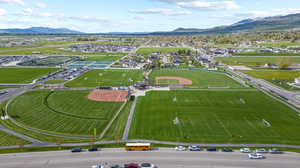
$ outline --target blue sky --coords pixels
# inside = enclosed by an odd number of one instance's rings
[[[216,26],[231,24],[240,20],[250,18],[257,18],[270,16],[283,15],[294,13],[300,13],[300,0],[287,0],[283,1],[265,0],[253,1],[255,0],[84,0],[0,0],[0,28],[24,28],[36,26],[45,26],[58,28],[62,27],[69,28],[85,32],[138,32],[161,31],[166,31],[173,30],[179,27],[192,28],[208,28]]]

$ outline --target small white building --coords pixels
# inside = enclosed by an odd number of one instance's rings
[[[295,83],[296,85],[300,85],[300,77],[299,77],[295,79]]]

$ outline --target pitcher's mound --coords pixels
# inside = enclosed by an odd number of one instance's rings
[[[89,93],[91,94],[88,95],[88,99],[95,101],[108,102],[123,102],[127,101],[128,96],[129,92],[128,91],[120,90],[95,90]]]
[[[194,83],[192,81],[185,78],[179,77],[156,77],[156,82],[159,83],[159,80],[165,80],[163,79],[172,80],[177,80],[179,84],[184,85],[191,85]]]

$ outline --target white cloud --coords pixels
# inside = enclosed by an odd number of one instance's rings
[[[47,4],[40,2],[39,2],[35,4],[35,7],[40,8],[47,8]]]
[[[33,12],[34,11],[30,8],[25,9],[23,10],[23,14],[28,15],[32,14]]]
[[[148,9],[134,10],[130,10],[128,11],[132,13],[143,14],[160,14],[170,16],[187,15],[192,13],[188,11],[175,11],[170,9],[160,8],[146,8]]]
[[[6,14],[6,10],[2,9],[0,9],[0,16],[2,16]]]
[[[195,1],[177,2],[176,3],[179,7],[191,9],[202,10],[227,10],[238,9],[241,7],[233,1],[229,0],[221,1],[216,1],[212,2],[206,1],[193,0]]]
[[[25,5],[25,2],[22,0],[0,0],[0,3],[9,4],[17,5],[21,5],[21,6]]]
[[[234,17],[247,18],[260,18],[264,17],[279,16],[285,15],[292,14],[300,13],[300,8],[284,8],[280,9],[275,9],[267,11],[251,11],[240,13],[238,13],[234,14]]]

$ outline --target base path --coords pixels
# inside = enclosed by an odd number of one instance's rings
[[[95,101],[108,102],[123,102],[127,101],[127,100],[129,93],[128,91],[122,90],[94,90],[88,95],[88,99]]]
[[[191,85],[194,83],[190,80],[185,78],[179,77],[156,77],[155,79],[157,84],[158,82],[159,84],[159,80],[176,80],[180,83],[178,84],[185,85]]]

